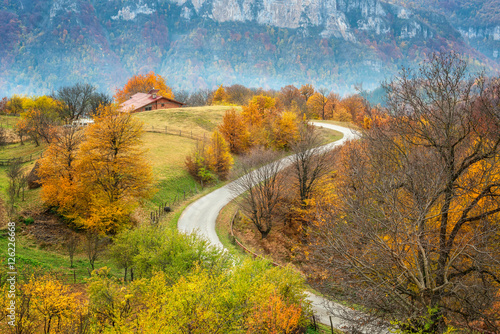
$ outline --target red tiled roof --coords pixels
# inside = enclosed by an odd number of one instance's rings
[[[149,94],[143,93],[138,93],[134,94],[131,98],[121,104],[120,109],[123,111],[132,111],[143,107],[163,98],[172,102],[177,103],[180,105],[184,105],[184,103],[168,98],[160,96],[156,96],[154,99],[150,93],[152,92],[151,90]]]

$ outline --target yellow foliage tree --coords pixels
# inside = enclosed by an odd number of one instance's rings
[[[49,147],[40,165],[40,172],[42,188],[42,197],[47,204],[57,207],[61,214],[86,228],[102,233],[114,230],[126,223],[130,214],[140,199],[151,196],[152,170],[144,158],[144,153],[141,147],[142,125],[131,114],[118,112],[115,106],[100,107],[99,116],[94,117],[95,122],[87,127],[83,133],[75,129],[66,129]]]
[[[327,108],[326,108],[328,101],[328,97],[320,93],[315,93],[308,99],[307,103],[307,107],[309,114],[311,118],[318,118],[325,119],[326,115]]]
[[[166,84],[166,80],[161,76],[152,72],[148,72],[150,73],[144,75],[140,74],[136,75],[129,79],[123,88],[117,89],[114,98],[117,103],[122,103],[128,99],[133,95],[140,92],[142,93],[146,93],[153,89],[159,90],[158,95],[169,98],[175,98],[171,88]]]
[[[85,131],[85,141],[81,146],[79,154],[79,160],[76,168],[81,180],[81,192],[85,194],[89,209],[85,218],[82,222],[85,227],[107,231],[114,229],[121,225],[137,204],[139,199],[149,197],[151,192],[152,174],[151,168],[144,158],[144,152],[141,148],[142,125],[130,113],[120,113],[114,105],[103,107],[95,118],[95,122],[87,127]]]
[[[220,85],[218,89],[214,92],[214,94],[212,98],[212,105],[222,105],[226,103],[227,103],[228,97],[228,93],[227,95],[225,88],[222,86],[224,85]]]
[[[218,128],[220,132],[229,145],[230,151],[234,153],[241,153],[247,150],[249,145],[249,134],[246,128],[243,117],[234,109],[226,111],[226,112],[221,123]]]
[[[77,332],[80,321],[87,317],[88,313],[88,308],[87,303],[82,297],[80,293],[72,292],[69,286],[62,284],[60,281],[49,275],[39,277],[31,277],[28,282],[22,284],[18,281],[18,287],[15,298],[16,304],[16,319],[13,326],[9,325],[7,321],[3,321],[0,325],[0,330],[4,333],[72,333]],[[3,319],[8,313],[7,305],[11,301],[7,298],[0,298],[1,308],[0,315]],[[6,284],[1,290],[2,296],[7,295],[6,288],[10,285]]]
[[[289,149],[293,142],[297,140],[299,136],[299,130],[298,125],[297,114],[293,112],[283,112],[276,120],[273,127],[273,138],[274,136],[273,144],[275,148],[280,149]]]
[[[39,141],[43,140],[49,144],[56,135],[56,126],[61,123],[60,114],[62,110],[62,103],[47,96],[39,96],[41,97],[26,98],[22,98],[22,108],[21,117],[16,126],[17,129],[21,129],[35,141],[36,145],[39,145]]]
[[[211,141],[209,146],[207,149],[207,160],[209,167],[213,172],[217,174],[220,179],[226,179],[229,172],[234,161],[230,153],[228,144],[226,142],[223,137],[218,131],[214,131],[212,135]]]

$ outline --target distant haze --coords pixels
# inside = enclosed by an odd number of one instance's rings
[[[132,75],[152,71],[164,76],[171,87],[190,91],[237,83],[247,86],[277,89],[288,84],[299,86],[306,83],[329,88],[341,94],[352,92],[355,84],[362,83],[365,89],[374,89],[384,79],[392,77],[403,65],[411,66],[420,62],[431,52],[454,50],[468,58],[472,69],[485,68],[488,73],[497,73],[500,66],[500,22],[494,9],[488,9],[493,1],[473,1],[475,7],[471,8],[470,1],[455,1],[452,6],[429,0],[414,1],[410,7],[373,0],[292,0],[288,1],[268,0],[141,0],[136,2],[121,0],[8,0],[0,4],[0,95],[49,93],[61,86],[82,82],[94,84],[102,91],[112,93]]]

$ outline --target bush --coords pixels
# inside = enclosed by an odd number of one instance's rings
[[[34,223],[34,218],[30,217],[28,217],[24,219],[23,222],[26,226],[28,226]]]

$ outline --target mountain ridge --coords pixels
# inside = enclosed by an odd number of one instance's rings
[[[500,62],[500,25],[475,26],[466,31],[454,27],[439,10],[425,11],[421,7],[409,8],[400,4],[374,0],[141,0],[137,2],[125,0],[55,0],[51,1],[31,0],[8,1],[0,5],[0,33],[5,37],[0,40],[0,95],[48,93],[62,85],[85,81],[95,84],[102,90],[112,92],[133,74],[154,71],[167,77],[168,83],[177,89],[193,90],[237,83],[268,88],[278,88],[287,84],[311,83],[317,86],[325,86],[341,93],[349,92],[356,83],[364,82],[366,88],[374,88],[380,80],[390,77],[400,66],[420,63],[430,52],[454,49],[466,56],[475,69],[484,66],[493,73],[497,73]]]

